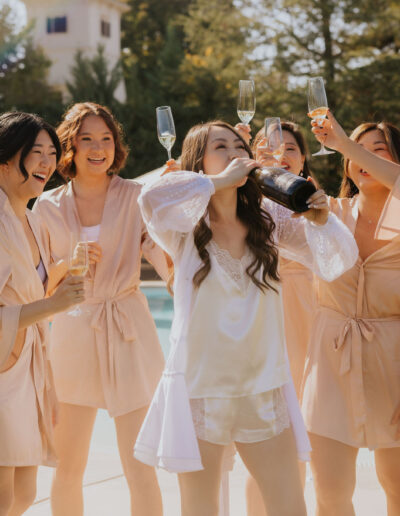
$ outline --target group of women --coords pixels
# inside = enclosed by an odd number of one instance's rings
[[[316,489],[318,516],[355,515],[352,503],[357,452],[362,446],[374,450],[378,478],[386,494],[388,516],[400,515],[400,130],[388,123],[363,123],[348,138],[331,113],[321,125],[312,122],[315,138],[344,155],[343,183],[338,198],[327,197],[320,189],[308,199],[309,210],[299,216],[263,197],[250,171],[272,162],[261,130],[250,147],[249,129],[219,121],[199,124],[188,131],[179,164],[169,161],[164,176],[144,186],[118,176],[128,154],[121,127],[107,108],[90,102],[72,105],[56,131],[38,116],[24,113],[5,113],[0,121],[0,516],[21,516],[35,499],[37,465],[56,466],[51,495],[53,516],[83,516],[82,483],[96,411],[104,407],[114,419],[121,461],[130,492],[132,516],[162,516],[162,502],[154,465],[178,473],[182,516],[218,516],[221,478],[233,444],[248,469],[247,498],[248,516],[302,516],[307,514],[303,496],[304,468],[298,461],[310,460]],[[153,264],[163,279],[168,280],[174,297],[174,318],[171,333],[171,349],[165,366],[154,323],[139,285],[142,253]],[[280,167],[312,180],[304,138],[295,123],[282,123],[285,147]],[[83,278],[67,274],[71,257],[82,251],[82,235],[88,236],[89,273]],[[44,192],[44,187],[56,168],[67,184]],[[69,308],[82,302],[81,315],[72,317]],[[79,241],[71,253],[72,234]],[[36,198],[32,212],[27,207],[29,200]]]

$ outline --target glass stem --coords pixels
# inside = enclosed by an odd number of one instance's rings
[[[168,160],[171,160],[171,149],[169,149],[167,150],[168,154]]]

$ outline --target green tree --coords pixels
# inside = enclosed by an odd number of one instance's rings
[[[88,57],[80,50],[77,51],[71,71],[71,81],[67,82],[66,85],[72,102],[79,102],[90,101],[105,105],[118,112],[120,108],[119,102],[115,98],[115,92],[122,79],[122,69],[120,61],[110,69],[104,54],[104,47],[99,46],[96,54],[92,57]]]

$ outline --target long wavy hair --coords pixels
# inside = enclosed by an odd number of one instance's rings
[[[381,131],[388,147],[389,152],[394,160],[398,163],[400,163],[400,131],[398,127],[390,123],[382,121],[378,123],[372,122],[361,124],[354,129],[350,137],[353,141],[359,142],[362,136],[370,131],[377,130]],[[345,157],[344,162],[343,176],[339,194],[340,199],[345,197],[349,198],[359,193],[359,190],[348,174],[350,160]]]
[[[248,229],[248,233],[246,237],[246,243],[254,258],[247,268],[246,272],[255,285],[263,291],[267,289],[276,290],[270,280],[279,281],[278,268],[278,252],[273,240],[272,235],[275,227],[275,223],[269,213],[261,207],[262,193],[253,177],[249,176],[245,184],[237,189],[237,216]],[[249,156],[253,157],[251,149],[236,130],[229,124],[219,120],[197,125],[190,129],[183,143],[181,159],[181,169],[196,172],[203,170],[203,160],[210,131],[212,127],[221,127],[232,131],[242,142]],[[212,238],[212,231],[205,221],[203,216],[194,229],[194,242],[203,264],[193,277],[194,286],[198,288],[208,274],[211,268],[210,256],[206,246]],[[257,271],[262,270],[261,281],[257,276]]]
[[[299,176],[306,179],[310,176],[316,183],[316,179],[312,173],[310,169],[309,162],[309,152],[307,144],[304,136],[301,131],[299,126],[295,123],[290,121],[281,121],[281,125],[282,131],[286,131],[291,133],[295,139],[300,150],[301,155],[305,157],[304,161],[303,168],[299,174]],[[256,153],[256,149],[260,142],[265,136],[265,127],[262,127],[258,132],[255,137],[251,147],[254,154]]]

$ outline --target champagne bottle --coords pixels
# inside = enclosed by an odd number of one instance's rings
[[[291,210],[300,213],[309,209],[306,202],[311,195],[315,193],[316,189],[313,183],[284,169],[276,167],[264,167],[255,169],[251,173],[255,178],[264,196],[265,196]]]

